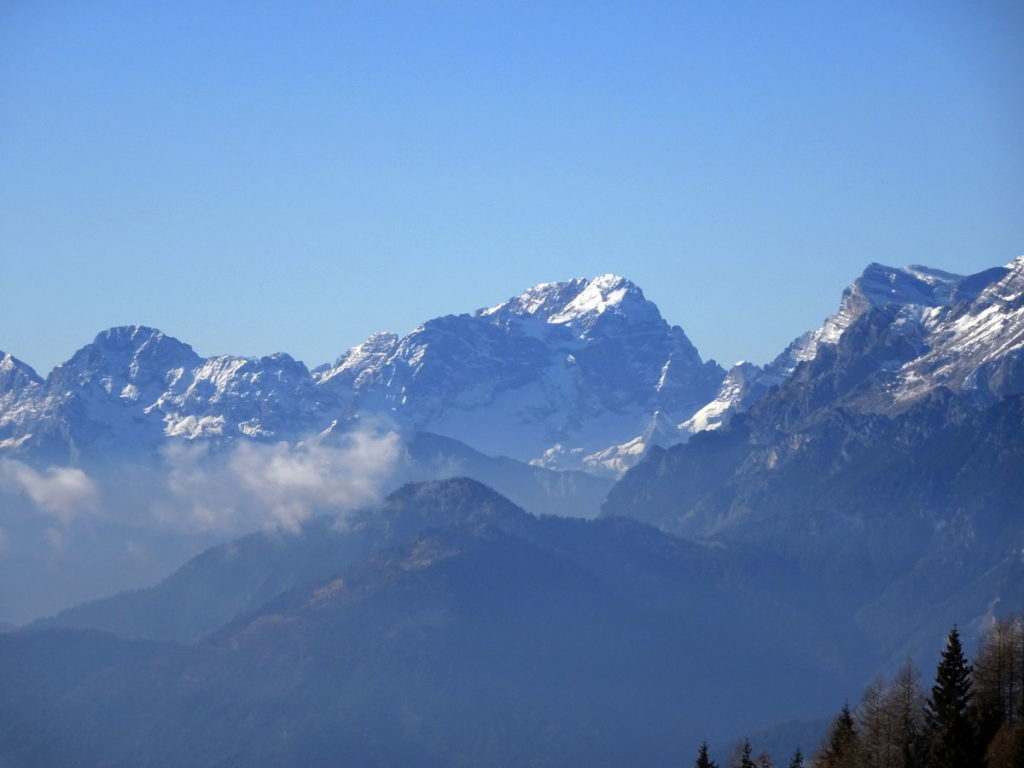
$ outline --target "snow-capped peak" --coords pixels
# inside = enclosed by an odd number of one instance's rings
[[[982,293],[982,302],[989,301],[999,301],[1004,303],[1020,296],[1024,291],[1024,255],[1018,257],[1006,265],[1000,279],[993,282]]]
[[[71,359],[62,366],[79,369],[118,365],[125,361],[136,361],[147,360],[159,364],[170,362],[196,363],[199,359],[191,346],[154,328],[136,325],[109,328],[99,333],[91,343],[79,349]]]
[[[821,327],[797,337],[765,370],[777,383],[790,374],[799,363],[815,358],[822,344],[835,344],[855,320],[873,308],[894,304],[915,307],[930,307],[947,306],[953,302],[958,288],[965,280],[962,276],[937,269],[918,265],[896,268],[872,262],[857,279],[844,290],[838,311],[826,319]]]
[[[898,268],[872,263],[864,272],[844,293],[844,307],[852,312],[862,311],[869,306],[883,306],[889,304],[913,304],[927,306],[939,306],[948,303],[954,289],[963,280],[963,276],[921,266]]]
[[[621,307],[628,297],[642,302],[645,301],[642,292],[636,285],[622,277],[611,274],[605,274],[594,278],[586,283],[582,290],[556,314],[548,318],[548,323],[569,323],[583,316],[599,314],[609,310]]]
[[[185,347],[189,346],[165,335],[160,329],[139,325],[130,325],[113,327],[98,333],[91,345],[106,349],[140,349],[145,346],[159,344],[165,341]]]
[[[477,312],[477,316],[490,317],[500,322],[525,318],[541,320],[549,324],[567,326],[582,333],[586,332],[600,316],[610,312],[619,315],[629,314],[632,319],[647,322],[651,320],[660,321],[660,314],[655,305],[647,300],[638,286],[627,279],[613,274],[603,274],[589,280],[581,278],[560,282],[540,284],[500,304]]]
[[[529,316],[546,318],[560,311],[567,303],[572,301],[585,287],[588,281],[582,277],[571,280],[538,284],[519,295],[511,298],[495,306],[477,311],[478,316]]]
[[[11,377],[16,375],[23,378],[27,381],[38,383],[42,383],[42,379],[38,375],[30,366],[16,358],[11,354],[0,351],[0,376]]]
[[[398,335],[392,332],[379,331],[373,333],[362,343],[351,348],[335,362],[335,367],[340,368],[360,366],[364,364],[366,360],[390,354],[400,341]]]
[[[9,407],[19,396],[28,391],[40,387],[44,382],[31,367],[16,358],[11,354],[0,351],[0,419],[3,409]]]
[[[72,377],[82,381],[97,375],[110,375],[123,376],[134,379],[149,372],[161,378],[167,369],[196,366],[201,360],[190,346],[154,328],[134,325],[111,328],[98,334],[93,342],[78,350],[71,359],[57,368],[55,372],[60,379]]]
[[[400,340],[396,333],[388,332],[374,332],[361,344],[351,347],[331,365],[318,370],[316,374],[319,383],[325,383],[351,372],[353,380],[361,375],[364,381],[376,373],[398,346]]]

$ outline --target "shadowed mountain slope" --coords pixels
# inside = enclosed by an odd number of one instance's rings
[[[633,521],[534,518],[469,480],[403,488],[400,510],[384,520],[390,542],[419,528],[403,542],[282,593],[194,645],[169,650],[114,641],[89,674],[55,674],[45,693],[47,718],[10,691],[6,705],[22,714],[5,722],[0,745],[24,764],[77,765],[86,753],[92,765],[336,764],[340,754],[358,765],[620,765],[627,762],[672,766],[703,736],[725,738],[735,721],[764,722],[816,713],[863,675],[871,660],[857,656],[857,634],[829,611],[827,597],[790,566],[769,556],[754,560],[734,550],[680,540]],[[45,659],[33,652],[39,643],[62,645],[63,654],[89,653],[93,636],[70,630],[45,630],[0,637],[6,678],[44,676]],[[759,689],[780,692],[770,697],[751,695],[750,680],[757,678]]]

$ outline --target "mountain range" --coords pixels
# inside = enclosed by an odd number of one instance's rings
[[[763,366],[741,362],[728,371],[702,360],[681,329],[670,326],[635,285],[613,276],[540,285],[494,308],[429,321],[404,339],[382,333],[312,372],[288,357],[200,359],[188,346],[146,328],[113,329],[43,379],[8,354],[0,364],[0,480],[23,482],[0,519],[9,543],[0,564],[29,584],[59,559],[54,537],[86,536],[89,551],[135,541],[169,542],[166,555],[141,578],[50,605],[53,616],[1,637],[0,753],[23,765],[115,765],[331,764],[342,751],[358,764],[677,765],[700,739],[722,740],[748,732],[792,734],[907,657],[929,664],[953,622],[970,642],[992,618],[1024,609],[1024,258],[974,275],[872,264],[842,294],[838,311]],[[188,538],[151,499],[187,488],[191,519],[216,520],[229,507],[252,532],[219,528]],[[97,483],[92,512],[62,513],[67,495],[88,480]],[[24,537],[48,542],[47,557],[18,549]],[[222,493],[232,483],[250,486],[238,499]]]
[[[368,503],[405,482],[471,474],[533,512],[596,517],[615,471],[581,472],[590,454],[633,437],[657,411],[684,420],[713,395],[724,373],[715,362],[703,362],[681,328],[670,326],[636,286],[622,278],[609,275],[540,285],[493,308],[429,320],[403,339],[384,332],[349,350],[334,363],[311,370],[284,353],[256,359],[223,355],[203,359],[188,345],[151,328],[136,326],[108,329],[43,378],[9,354],[0,353],[0,541],[9,554],[0,560],[0,620],[21,622],[112,591],[155,582],[187,558],[218,542],[266,526],[291,525],[312,515]]]
[[[679,326],[670,326],[637,286],[621,277],[608,275],[540,285],[495,307],[430,320],[405,337],[379,332],[339,357],[335,363],[310,370],[284,353],[256,359],[227,356],[200,358],[191,347],[152,328],[133,326],[106,330],[43,379],[8,353],[0,356],[0,452],[34,462],[90,466],[108,461],[156,454],[166,442],[294,441],[331,431],[345,431],[356,419],[374,417],[410,431],[430,431],[460,440],[487,454],[499,454],[556,468],[580,468],[584,456],[635,436],[655,411],[685,420],[712,398],[725,374],[714,361],[704,362]]]

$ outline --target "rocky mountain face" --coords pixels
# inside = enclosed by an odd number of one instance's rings
[[[185,439],[239,437],[283,439],[307,433],[338,404],[318,400],[306,366],[283,354],[257,359],[224,356],[202,359],[189,346],[154,329],[135,326],[105,330],[42,381],[37,376],[30,386],[10,390],[0,421],[0,447],[7,456],[25,458],[36,463],[96,465],[112,459],[136,458],[154,453],[167,438]]]
[[[695,412],[714,392],[724,374],[716,363],[703,361],[680,327],[669,326],[636,285],[616,276],[605,275],[594,279],[542,284],[513,299],[470,316],[450,316],[430,321],[405,338],[378,336],[342,357],[334,367],[317,373],[324,382],[340,377],[356,386],[355,403],[360,410],[389,413],[422,429],[454,437],[487,453],[508,455],[553,467],[580,466],[584,457],[637,432],[656,410],[677,417]]]
[[[742,361],[729,370],[715,397],[688,419],[675,425],[666,419],[626,443],[607,449],[596,459],[622,472],[635,464],[652,445],[667,448],[700,431],[718,429],[765,397],[772,389],[786,384],[802,366],[799,377],[819,388],[811,409],[843,402],[844,406],[866,412],[899,412],[942,386],[989,403],[1004,395],[1024,392],[1024,374],[1020,373],[1024,328],[1019,306],[1024,292],[1024,256],[1003,267],[997,267],[966,277],[923,266],[894,268],[874,263],[843,292],[839,309],[819,327],[796,338],[773,362],[761,367]]]
[[[1024,322],[1024,258],[966,278],[917,267],[897,271],[874,264],[844,294],[841,308],[821,329],[796,341],[763,375],[772,376],[792,365],[792,370],[724,427],[695,435],[687,444],[653,451],[614,488],[605,507],[607,513],[632,516],[687,536],[743,543],[799,560],[849,600],[865,630],[894,647],[940,632],[943,624],[981,622],[989,611],[1011,611],[1024,604],[1021,553],[1024,549]]]
[[[656,410],[680,422],[711,399],[725,373],[714,362],[704,362],[680,328],[668,325],[636,285],[617,276],[606,275],[538,286],[494,308],[430,320],[404,338],[381,332],[348,351],[334,364],[311,371],[284,353],[258,359],[223,356],[200,358],[189,346],[150,328],[134,326],[107,330],[42,380],[27,366],[6,354],[0,363],[0,453],[40,463],[93,465],[110,459],[151,455],[169,441],[199,441],[220,445],[238,440],[293,441],[326,431],[346,429],[356,418],[383,418],[409,431],[425,430],[452,437],[490,454],[501,454],[555,468],[580,466],[584,456],[635,435]]]
[[[1024,379],[1020,371],[1024,342],[1024,256],[1006,266],[963,277],[917,267],[899,271],[873,264],[844,294],[841,308],[795,357],[806,366],[794,372],[794,388],[800,388],[810,398],[805,411],[837,403],[861,412],[897,414],[942,388],[974,401],[978,407],[993,404],[1003,397],[1024,392]]]

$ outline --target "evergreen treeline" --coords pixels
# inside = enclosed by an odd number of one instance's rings
[[[977,657],[972,664],[965,656],[956,626],[949,634],[930,691],[923,691],[914,664],[909,660],[888,683],[881,677],[870,683],[855,711],[846,704],[834,719],[818,751],[807,762],[798,748],[788,764],[790,768],[995,768],[1024,768],[1024,617],[996,621],[983,638]],[[752,745],[746,738],[738,744],[728,768],[765,768],[776,765],[765,752],[754,758]],[[708,756],[707,744],[701,744],[695,768],[719,768]]]

